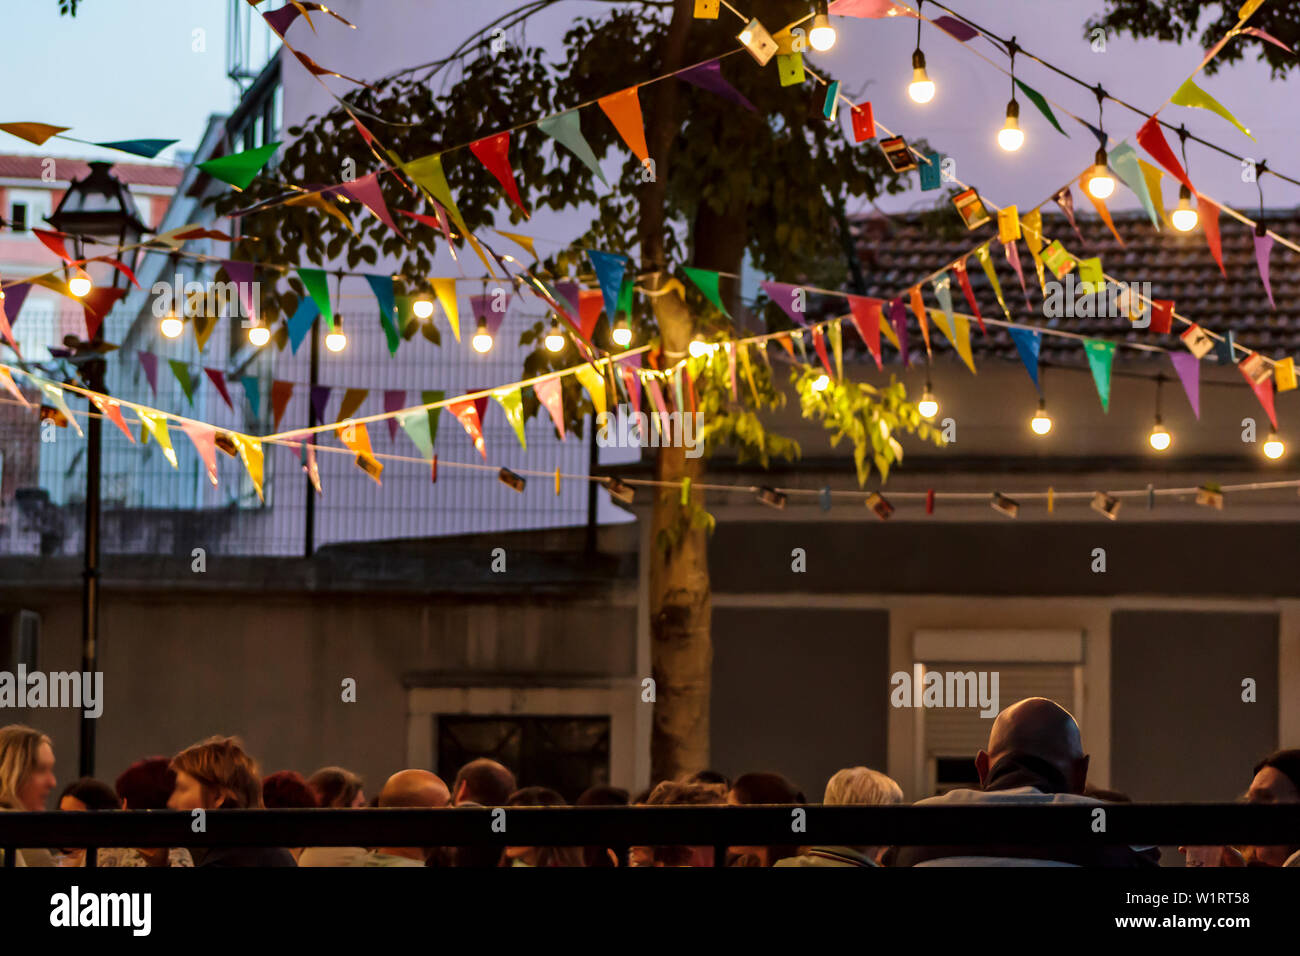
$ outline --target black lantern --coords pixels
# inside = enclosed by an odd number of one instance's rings
[[[111,173],[111,162],[90,162],[87,176],[71,183],[53,214],[46,221],[57,230],[72,235],[80,250],[82,237],[113,243],[120,248],[138,244],[148,228],[141,221],[134,200],[126,186]],[[114,286],[120,276],[115,269]]]

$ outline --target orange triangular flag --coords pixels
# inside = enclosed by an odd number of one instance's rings
[[[644,163],[649,158],[645,135],[641,109],[637,93],[637,88],[633,86],[602,98],[598,100],[599,105],[609,118],[630,150]]]
[[[788,333],[777,337],[777,341],[786,349],[792,359],[794,358],[794,350],[791,337]]]
[[[932,355],[927,313],[919,285],[910,289],[910,305],[921,329],[928,357]]]
[[[1079,180],[1079,187],[1093,204],[1099,216],[1107,225],[1121,247],[1125,245],[1124,241],[1117,231],[1109,211],[1104,202],[1095,198],[1086,187],[1085,179],[1087,175],[1086,172]]]

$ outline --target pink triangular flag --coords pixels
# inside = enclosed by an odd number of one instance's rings
[[[16,384],[8,368],[0,366],[0,384],[8,391],[26,408],[31,408],[31,404],[29,403]]]
[[[650,394],[653,406],[657,412],[663,415],[668,415],[668,409],[657,378],[650,378],[645,383],[647,390]]]
[[[352,182],[344,184],[344,191],[367,207],[371,212],[400,237],[405,238],[391,216],[382,196],[382,192],[378,183],[378,173],[373,173]]]
[[[468,297],[475,320],[484,319],[489,333],[494,336],[504,320],[512,294],[502,289],[496,289],[491,293]]]
[[[1027,310],[1031,315],[1034,310],[1028,294],[1021,262],[1016,241],[1004,243],[1006,257],[1016,273],[1024,295]]]
[[[206,368],[202,369],[214,385],[227,406],[233,411],[233,404],[226,387],[224,374],[220,370]]]
[[[641,379],[638,371],[642,365],[641,353],[617,360],[616,367],[621,374],[635,412],[641,412]]]
[[[506,131],[470,143],[470,150],[488,170],[502,185],[511,201],[524,213],[526,218],[529,214],[522,201],[509,159],[509,151],[510,133]]]
[[[562,386],[561,377],[557,375],[534,383],[533,388],[540,404],[548,410],[558,434],[562,441],[566,438],[564,422],[564,415],[562,399]]]
[[[803,326],[807,326],[806,315],[806,290],[802,287],[792,284],[769,281],[761,281],[760,286],[772,301],[776,304],[796,323]]]
[[[138,355],[141,366],[145,373],[153,393],[156,399],[157,393],[157,357],[151,353],[139,350]]]
[[[1169,356],[1196,417],[1199,421],[1199,372],[1200,362],[1198,358],[1189,352],[1169,352]]]
[[[206,466],[208,476],[214,487],[218,482],[215,441],[215,429],[211,426],[198,423],[186,422],[181,422],[182,430],[188,435]]]
[[[383,408],[386,414],[404,408],[405,396],[405,390],[385,390],[383,394]],[[387,419],[390,442],[395,440],[399,424],[396,416]]]
[[[1274,243],[1274,238],[1265,231],[1261,223],[1254,232],[1254,250],[1258,269],[1271,306],[1276,309],[1274,298],[1271,288],[1270,275],[1270,256]]]

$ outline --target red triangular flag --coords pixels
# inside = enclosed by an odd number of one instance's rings
[[[1241,367],[1245,362],[1239,364],[1239,368],[1254,392],[1260,403],[1266,412],[1275,431],[1277,427],[1277,421],[1275,413],[1274,392],[1274,382],[1272,374],[1257,384],[1251,380],[1250,375]]]
[[[233,404],[226,387],[224,374],[218,370],[204,367],[203,371],[213,383],[222,398],[229,408],[233,409]]]
[[[32,228],[32,233],[48,248],[66,262],[71,262],[72,258],[67,251],[62,233],[42,229]]]
[[[969,280],[965,256],[959,261],[952,264],[952,270],[956,273],[965,298],[979,325],[982,334],[987,335],[986,330],[979,307]]]
[[[489,396],[485,394],[478,397],[473,400],[473,404],[476,410],[480,426],[483,422],[489,400]]]
[[[90,340],[94,339],[106,314],[112,309],[116,302],[127,294],[127,290],[113,287],[102,286],[92,288],[88,294],[80,299],[83,309],[88,336]]]
[[[509,148],[510,134],[506,131],[470,143],[470,150],[488,170],[501,183],[511,201],[528,217],[529,213],[523,204],[509,159]]]
[[[878,368],[882,369],[880,341],[880,300],[860,296],[848,295],[852,321],[860,336],[868,348]]]
[[[294,383],[285,381],[273,380],[271,392],[272,402],[274,427],[278,429],[294,388]]]
[[[473,442],[474,446],[481,454],[486,462],[487,458],[481,423],[481,417],[476,407],[476,403],[469,400],[450,403],[447,408],[460,422]]]
[[[590,341],[603,306],[603,296],[600,290],[590,290],[582,289],[579,294],[579,312],[580,328],[584,339]]]
[[[103,396],[93,395],[91,399],[98,410],[117,426],[133,445],[136,441],[135,437],[127,426],[123,417],[120,404],[117,400]]]
[[[1137,143],[1191,191],[1196,192],[1190,180],[1166,140],[1156,116],[1152,116],[1139,130],[1136,135]]]
[[[1210,250],[1223,275],[1227,275],[1222,258],[1221,239],[1219,227],[1219,207],[1204,196],[1197,193],[1197,207],[1198,217]]]
[[[833,380],[835,379],[835,374],[829,359],[825,344],[825,336],[820,326],[814,326],[813,330],[813,337],[814,347],[816,352],[823,364],[829,377]]]

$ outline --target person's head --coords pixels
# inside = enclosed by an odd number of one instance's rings
[[[154,810],[167,808],[169,799],[175,788],[176,774],[171,768],[169,758],[158,756],[136,761],[120,774],[115,781],[115,790],[123,809],[134,810]]]
[[[705,769],[693,773],[685,777],[683,782],[688,783],[715,784],[720,784],[726,788],[730,789],[731,781],[723,774],[713,770]]]
[[[174,810],[215,809],[245,809],[262,807],[261,789],[256,762],[244,750],[238,738],[215,736],[186,748],[173,758],[169,766],[176,774],[176,783],[166,806]]]
[[[45,809],[46,800],[57,783],[54,772],[54,755],[50,738],[38,731],[24,725],[14,724],[0,728],[0,806],[13,810],[41,811]]]
[[[577,799],[574,806],[626,806],[629,802],[629,793],[624,789],[608,786],[597,785],[588,788]],[[582,850],[584,865],[590,867],[609,867],[626,865],[626,848],[584,847]]]
[[[733,782],[727,796],[727,803],[731,805],[793,804],[803,804],[807,802],[803,793],[790,781],[778,773],[771,772],[744,773]],[[799,854],[798,847],[793,845],[741,846],[730,847],[728,851],[728,865],[746,865],[771,866],[778,860]]]
[[[1289,749],[1274,752],[1263,759],[1254,768],[1254,777],[1246,795],[1246,801],[1253,803],[1300,803],[1300,749]],[[1258,846],[1251,847],[1247,854],[1248,862],[1269,866],[1281,866],[1300,846],[1292,845]]]
[[[382,809],[426,809],[446,807],[450,804],[451,795],[444,781],[434,773],[421,769],[407,769],[391,775],[380,790],[377,806]],[[426,862],[439,851],[439,847],[386,847],[381,850],[387,855],[403,856]]]
[[[342,767],[332,766],[319,769],[306,781],[316,793],[321,807],[336,808],[357,808],[366,806],[363,781],[360,776]]]
[[[455,777],[451,790],[454,804],[458,806],[466,802],[476,803],[483,806],[504,806],[517,788],[515,776],[508,768],[496,761],[486,758],[478,758],[462,766]]]
[[[1053,784],[1061,788],[1059,792],[1082,794],[1086,785],[1089,757],[1083,750],[1078,725],[1068,711],[1047,698],[1033,697],[1016,702],[999,713],[991,727],[987,749],[978,752],[975,763],[982,788],[987,786],[991,771],[1002,759],[1009,758],[1039,763],[1042,770],[1055,773],[1061,778]]]
[[[262,796],[263,806],[268,809],[304,809],[320,807],[318,796],[301,774],[294,771],[280,771],[269,775],[262,781]]]
[[[101,781],[88,777],[83,777],[66,786],[59,797],[59,809],[67,811],[106,810],[121,810],[121,804],[114,790]]]
[[[572,846],[519,847],[506,846],[499,862],[500,866],[565,867],[583,866],[582,847]],[[520,789],[509,795],[505,805],[509,807],[563,807],[568,805],[563,796],[550,788],[533,786]]]
[[[727,802],[727,791],[724,785],[719,783],[694,783],[683,781],[663,781],[655,786],[645,800],[646,806],[689,806],[722,805]],[[631,865],[667,867],[711,867],[715,859],[712,846],[654,846],[654,847],[631,847],[630,858],[636,861]]]
[[[823,805],[898,805],[904,801],[903,791],[898,783],[884,773],[859,766],[838,771],[828,780],[823,799]],[[878,845],[854,847],[867,856],[879,858],[884,848]]]

